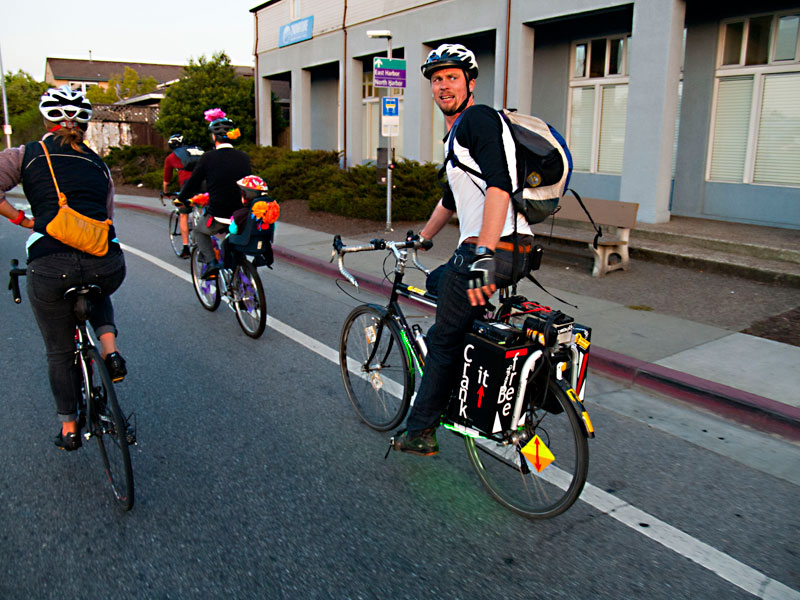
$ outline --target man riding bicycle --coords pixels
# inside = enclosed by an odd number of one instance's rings
[[[510,195],[517,186],[515,147],[510,131],[497,112],[489,106],[475,104],[473,92],[478,74],[478,66],[474,54],[461,44],[443,44],[430,53],[421,68],[423,75],[430,80],[434,101],[442,112],[449,132],[445,147],[449,147],[449,137],[455,135],[453,150],[459,162],[480,173],[485,179],[475,178],[446,159],[447,190],[418,236],[422,241],[432,239],[457,213],[460,231],[459,245],[449,262],[435,270],[428,279],[427,289],[438,296],[435,322],[427,334],[428,353],[423,377],[403,434],[395,437],[393,449],[427,457],[439,452],[435,432],[456,380],[459,354],[463,346],[464,336],[484,311],[484,305],[498,287],[510,286],[528,273],[532,234],[524,217],[516,214],[510,201]],[[516,269],[512,268],[516,253]]]
[[[163,187],[163,193],[167,195],[169,186],[173,178],[176,169],[178,173],[178,181],[181,188],[191,176],[194,166],[203,152],[199,147],[186,145],[182,134],[173,134],[167,142],[172,151],[166,158],[164,162]],[[189,258],[188,216],[192,209],[182,204],[177,207],[179,215],[179,226],[183,244],[183,248],[179,258]]]
[[[204,276],[209,277],[217,273],[222,264],[215,256],[210,236],[228,229],[232,213],[241,207],[241,195],[237,181],[251,173],[249,155],[233,148],[231,141],[239,138],[240,132],[221,109],[212,109],[205,112],[206,120],[210,121],[208,129],[216,148],[201,157],[192,174],[181,190],[178,198],[185,206],[189,206],[187,201],[201,190],[202,182],[206,182],[209,199],[205,218],[193,230],[201,261],[210,265]]]

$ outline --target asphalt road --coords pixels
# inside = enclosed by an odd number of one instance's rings
[[[800,486],[800,447],[595,376],[588,382],[587,403],[598,437],[590,442],[589,484],[580,501],[561,517],[540,523],[523,520],[491,500],[470,468],[459,437],[440,433],[441,453],[430,460],[394,454],[383,460],[388,438],[363,426],[348,405],[335,360],[340,325],[355,303],[329,280],[286,264],[261,269],[271,320],[261,340],[247,338],[225,305],[213,314],[202,309],[186,276],[189,265],[170,254],[163,217],[122,210],[116,215],[119,233],[127,245],[128,278],[114,298],[121,345],[131,374],[117,389],[123,408],[137,414],[139,445],[133,456],[137,500],[132,512],[123,515],[112,505],[96,449],[90,445],[73,454],[57,451],[51,441],[57,426],[47,379],[43,346],[24,293],[21,307],[8,300],[2,306],[0,446],[0,598],[86,597],[165,598],[223,597],[228,598],[664,598],[800,598],[799,522],[796,503]],[[23,257],[24,231],[0,223],[0,264]]]

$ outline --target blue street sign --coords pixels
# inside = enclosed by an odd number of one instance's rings
[[[392,97],[381,97],[382,105],[382,116],[387,117],[392,117],[396,116],[399,117],[399,102],[398,98]]]

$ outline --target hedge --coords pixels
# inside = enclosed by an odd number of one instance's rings
[[[345,216],[371,219],[378,221],[386,218],[386,187],[377,183],[377,168],[373,165],[362,165],[343,170],[339,168],[340,156],[337,151],[309,150],[291,151],[280,148],[242,145],[241,149],[250,155],[252,172],[262,177],[270,186],[270,195],[280,202],[296,199],[308,200],[310,209]],[[441,196],[441,189],[437,181],[437,166],[431,163],[421,163],[411,160],[400,160],[395,166],[393,173],[392,216],[397,220],[426,220]],[[154,147],[140,146],[134,147],[114,148],[105,159],[109,166],[121,173],[124,183],[141,184],[152,189],[161,189],[165,152]]]

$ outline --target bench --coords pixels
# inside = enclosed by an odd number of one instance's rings
[[[568,193],[560,200],[559,209],[553,217],[532,227],[534,235],[573,242],[586,242],[594,254],[593,276],[599,277],[618,269],[627,270],[629,266],[629,254],[628,245],[631,227],[635,226],[638,204],[634,203],[582,197],[583,202],[596,224],[602,227],[603,236],[598,240],[598,249],[593,248],[595,233],[593,229],[584,229],[566,225],[568,221],[584,223],[590,223],[589,219],[574,196]]]

